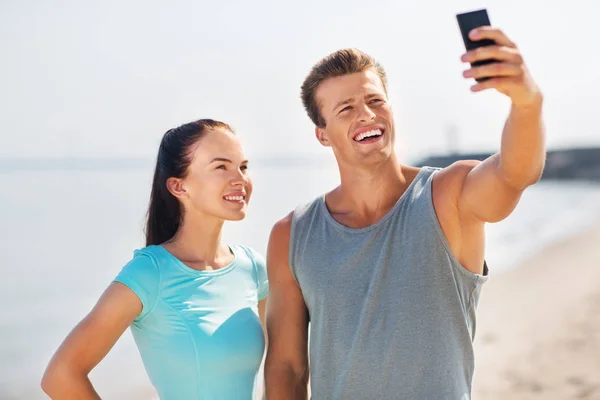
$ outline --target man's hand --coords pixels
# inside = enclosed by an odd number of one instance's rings
[[[487,39],[493,40],[497,45],[481,47],[468,52],[461,57],[461,61],[471,63],[490,59],[497,60],[497,62],[470,68],[462,73],[465,78],[490,78],[472,86],[471,90],[477,92],[489,89],[495,89],[511,99],[513,106],[527,106],[538,105],[541,101],[541,93],[525,65],[518,48],[501,30],[488,26],[484,26],[473,30],[468,34],[472,41]]]

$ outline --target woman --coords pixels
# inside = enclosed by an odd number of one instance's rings
[[[42,388],[52,399],[99,399],[87,375],[105,356],[125,330],[130,326],[147,372],[161,399],[253,399],[255,382],[265,347],[264,320],[268,281],[263,257],[246,246],[225,244],[220,241],[224,221],[237,221],[244,218],[253,187],[247,173],[248,164],[239,141],[226,123],[205,119],[189,123],[166,132],[160,145],[152,188],[146,227],[146,247],[137,251],[103,294],[94,308],[67,337],[50,362],[42,380]]]

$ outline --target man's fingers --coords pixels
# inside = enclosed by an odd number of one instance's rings
[[[482,47],[470,51],[466,53],[461,57],[461,61],[471,63],[491,59],[518,64],[522,63],[523,59],[518,49],[512,47],[493,45]]]
[[[497,45],[509,47],[516,48],[515,42],[513,42],[499,29],[488,26],[481,26],[483,27],[476,28],[469,33],[470,40],[476,41],[484,39],[488,39],[494,41]]]
[[[521,64],[503,63],[493,63],[474,67],[463,72],[463,76],[466,78],[477,78],[504,77],[517,77],[523,75],[523,70]]]
[[[475,92],[479,92],[485,90],[491,89],[495,89],[502,93],[507,93],[510,87],[518,85],[520,79],[515,77],[494,77],[478,83],[471,87],[471,91]]]

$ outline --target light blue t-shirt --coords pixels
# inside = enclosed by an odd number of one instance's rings
[[[149,377],[162,400],[218,399],[223,400],[254,399],[258,371],[265,349],[264,335],[258,315],[257,303],[268,295],[268,282],[264,257],[247,246],[230,245],[235,258],[230,265],[215,271],[200,271],[189,268],[161,246],[151,246],[135,251],[133,259],[124,267],[114,280],[124,284],[135,292],[143,304],[143,309],[130,327]]]

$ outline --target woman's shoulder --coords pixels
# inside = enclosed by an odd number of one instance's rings
[[[147,278],[159,275],[159,264],[154,252],[157,251],[151,247],[154,246],[150,246],[134,250],[132,256],[121,269],[121,274],[126,274],[133,277]]]
[[[239,253],[245,254],[253,263],[257,263],[264,264],[264,255],[251,246],[238,243],[233,244],[229,244],[229,247],[233,250],[234,254]]]
[[[267,271],[265,258],[262,253],[249,246],[239,244],[235,245],[230,245],[230,247],[242,250],[246,255],[252,267],[252,274],[258,289],[258,300],[262,300],[267,296],[269,288]]]

